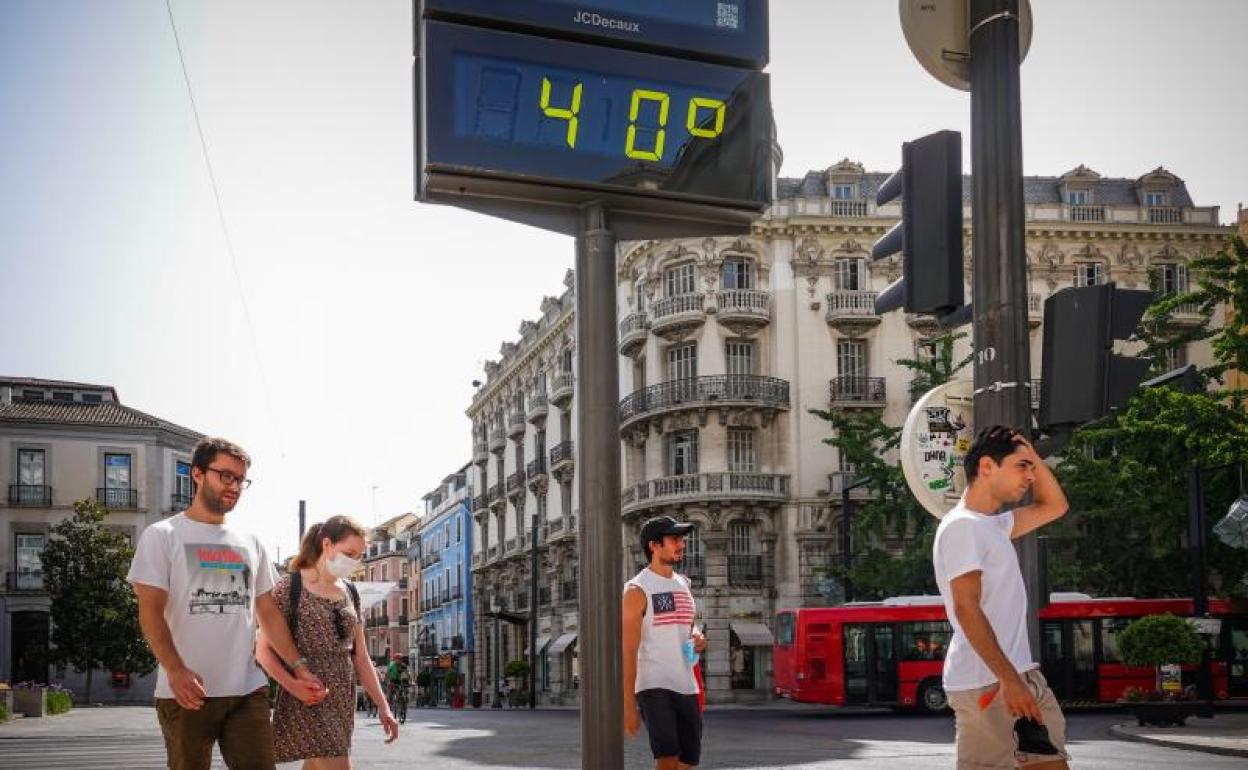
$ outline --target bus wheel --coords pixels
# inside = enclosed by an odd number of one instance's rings
[[[935,679],[929,679],[922,683],[918,691],[916,702],[918,709],[924,714],[935,714],[942,713],[948,710],[948,698],[939,681]]]

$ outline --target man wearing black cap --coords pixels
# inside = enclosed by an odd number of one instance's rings
[[[666,515],[646,520],[640,531],[640,544],[650,564],[626,584],[623,599],[623,657],[624,729],[629,736],[638,734],[641,718],[645,721],[657,770],[675,770],[693,767],[699,763],[702,726],[698,700],[698,686],[693,669],[698,654],[706,647],[703,635],[692,628],[697,609],[686,577],[675,572],[673,567],[683,559],[687,535],[695,526],[690,523],[681,523]]]

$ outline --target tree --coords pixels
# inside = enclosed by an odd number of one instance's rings
[[[137,599],[125,579],[134,550],[127,536],[106,526],[107,510],[96,501],[84,500],[75,503],[73,516],[52,527],[42,557],[45,584],[51,599],[52,635],[51,662],[61,665],[69,665],[86,674],[84,701],[90,701],[94,669],[146,674],[155,668],[156,662],[142,636],[138,621]]]
[[[935,593],[937,589],[931,567],[930,555],[937,522],[918,502],[910,492],[899,462],[888,462],[883,458],[896,450],[900,442],[901,428],[886,425],[878,413],[811,410],[832,425],[832,436],[823,442],[838,448],[843,466],[853,468],[855,480],[864,480],[869,499],[856,505],[852,525],[853,565],[848,572],[840,565],[827,570],[835,577],[853,580],[855,599],[880,598],[891,595]],[[896,362],[915,372],[910,389],[915,400],[932,388],[947,382],[970,361],[970,356],[955,362],[954,347],[958,340],[966,337],[965,333],[948,333],[931,339],[925,344],[933,355],[916,359],[900,359]]]

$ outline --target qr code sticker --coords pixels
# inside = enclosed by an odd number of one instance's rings
[[[740,8],[737,3],[719,2],[717,5],[717,27],[735,29],[739,29],[739,16]]]

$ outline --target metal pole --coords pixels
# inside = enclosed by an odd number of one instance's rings
[[[1188,466],[1187,487],[1189,522],[1189,550],[1191,555],[1193,575],[1193,613],[1195,617],[1205,618],[1209,617],[1208,595],[1207,534],[1202,472],[1197,453],[1188,447],[1185,451]],[[1202,658],[1197,674],[1197,697],[1205,703],[1202,715],[1212,716],[1213,687],[1210,655],[1207,649],[1202,651]],[[1189,394],[1200,392],[1201,383],[1195,367],[1188,366],[1180,381],[1181,390]],[[1186,417],[1189,429],[1194,431],[1196,427],[1195,413],[1189,408]]]
[[[621,484],[618,403],[619,382],[616,314],[615,239],[608,224],[606,207],[599,201],[583,206],[576,252],[576,392],[578,431],[576,468],[581,515],[579,540],[580,586],[580,657],[585,685],[581,690],[581,767],[585,770],[623,770],[621,626],[622,561],[620,503]]]
[[[1018,0],[970,0],[971,145],[973,182],[973,269],[975,425],[981,429],[998,423],[1030,431],[1030,364],[1025,241],[1019,65],[1020,61]],[[1028,596],[1028,625],[1032,652],[1039,654],[1039,572],[1035,534],[1020,539],[1016,544]]]
[[[853,594],[854,590],[851,570],[853,565],[851,530],[854,511],[853,504],[850,497],[850,491],[853,485],[846,485],[842,491],[842,528],[840,538],[840,546],[842,553],[842,562],[845,573],[843,584],[846,603],[853,601]]]
[[[529,655],[530,661],[528,681],[529,691],[529,708],[534,711],[536,704],[535,676],[537,665],[537,655],[536,644],[538,620],[538,550],[537,545],[538,519],[536,514],[532,517],[531,536],[531,550],[530,569],[531,573],[530,586]]]
[[[299,500],[298,523],[298,534],[299,540],[301,543],[306,527],[306,500]]]

